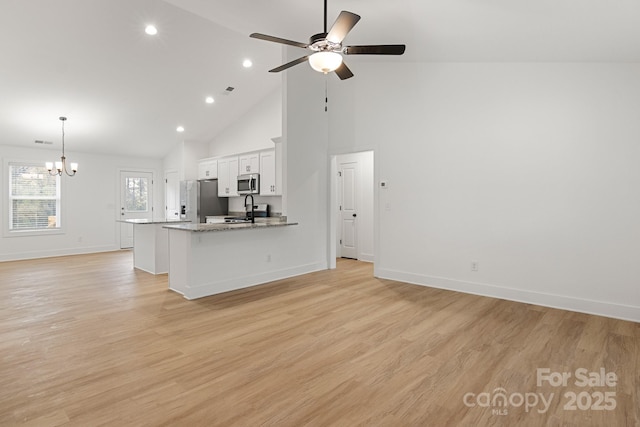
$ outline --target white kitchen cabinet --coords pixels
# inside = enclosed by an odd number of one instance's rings
[[[232,157],[228,157],[217,159],[218,185],[218,197],[228,197],[237,196],[238,157],[233,155]]]
[[[269,150],[260,151],[260,195],[266,196],[271,195],[278,195],[278,189],[276,183],[276,157],[274,148]]]
[[[257,152],[242,154],[239,157],[239,174],[257,173],[261,173],[260,166],[260,154],[261,153]]]
[[[276,189],[275,195],[279,195],[279,196],[283,194],[283,152],[282,148],[281,137],[272,139],[275,146],[275,191]]]
[[[203,159],[198,162],[198,180],[211,179],[216,179],[218,176],[218,164],[216,159]]]
[[[239,174],[238,171],[238,157],[233,157],[235,158],[230,158],[229,163],[229,178],[230,182],[229,193],[230,196],[238,196],[237,189],[237,178]]]

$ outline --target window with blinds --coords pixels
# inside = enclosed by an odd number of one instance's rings
[[[55,229],[60,229],[60,176],[50,176],[44,165],[23,163],[9,163],[9,230],[14,231],[21,231]]]

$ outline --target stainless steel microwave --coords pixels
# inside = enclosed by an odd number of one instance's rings
[[[256,174],[249,174],[239,175],[237,178],[237,193],[241,195],[252,194],[259,194],[260,192],[259,174],[255,173]]]

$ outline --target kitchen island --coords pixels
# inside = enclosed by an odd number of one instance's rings
[[[134,262],[134,267],[152,274],[161,274],[168,273],[169,265],[168,230],[162,227],[169,224],[188,223],[188,221],[172,220],[127,219],[118,221],[126,223],[133,224],[133,230],[134,242],[133,246]]]
[[[191,223],[164,225],[169,237],[169,288],[181,294],[189,300],[261,284],[307,272],[286,267],[286,261],[278,258],[277,247],[284,244],[296,223],[288,222],[283,218],[256,219],[256,223],[195,224]]]

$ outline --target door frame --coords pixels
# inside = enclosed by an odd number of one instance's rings
[[[122,195],[121,180],[123,172],[143,173],[147,173],[151,174],[152,183],[151,188],[151,220],[155,219],[155,209],[157,202],[157,192],[156,179],[157,171],[154,169],[123,167],[118,167],[115,182],[116,191],[115,196],[115,204],[116,208],[115,211],[116,221],[120,221],[121,217]],[[117,246],[120,248],[122,247],[121,234],[122,227],[129,225],[121,222],[117,222],[118,226],[115,229]]]
[[[176,169],[169,169],[164,171],[164,177],[163,196],[164,215],[165,219],[169,219],[167,215],[167,194],[168,184],[167,186],[168,179],[168,175],[174,173],[177,175],[177,189],[178,209],[178,213],[180,206],[180,180],[179,171]],[[177,218],[179,220],[179,214]]]
[[[362,181],[362,175],[360,171],[360,160],[346,161],[341,161],[343,157],[340,155],[337,162],[338,172],[336,178],[338,183],[337,188],[337,198],[338,208],[335,212],[337,224],[336,227],[336,237],[337,241],[336,248],[336,257],[344,257],[352,259],[362,259],[359,255],[361,251],[359,245],[360,223],[357,214],[361,208],[360,204],[362,196],[361,191]],[[355,194],[353,196],[354,211],[353,213],[356,217],[352,225],[354,236],[353,235],[354,242],[349,254],[345,254],[345,237],[344,233],[345,229],[345,212],[346,212],[344,196],[345,184],[345,165],[351,165],[355,173],[353,180]]]
[[[376,160],[377,156],[375,148],[365,148],[355,151],[335,152],[329,156],[329,201],[327,209],[328,223],[328,229],[327,262],[330,269],[335,269],[337,264],[336,260],[338,251],[337,229],[338,225],[337,215],[339,204],[338,161],[338,157],[346,155],[367,152],[373,152],[373,210],[372,214],[373,218],[373,255],[374,273],[379,257],[379,235],[378,200],[379,196],[378,189],[378,164]]]

